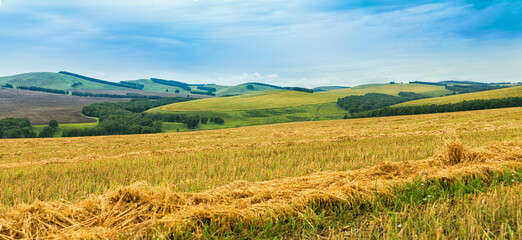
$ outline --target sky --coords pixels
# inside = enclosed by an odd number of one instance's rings
[[[252,81],[287,86],[311,87],[332,85],[353,86],[369,83],[454,80],[488,82],[522,82],[522,1],[483,1],[371,0],[335,1],[331,0],[140,0],[0,0],[0,77],[28,72],[46,72],[69,71],[88,76],[114,81],[156,77],[192,83],[213,83],[231,85]]]

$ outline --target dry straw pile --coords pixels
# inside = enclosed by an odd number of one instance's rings
[[[505,168],[518,169],[522,166],[522,141],[509,141],[467,151],[457,142],[448,142],[442,150],[431,158],[417,161],[387,162],[376,166],[353,171],[341,172],[325,172],[304,176],[261,182],[238,182],[199,193],[183,193],[175,192],[166,187],[152,187],[140,183],[110,191],[100,196],[92,196],[80,202],[72,203],[63,201],[45,202],[35,202],[30,205],[19,206],[0,217],[0,239],[36,238],[55,239],[73,238],[80,239],[105,238],[116,239],[123,236],[140,238],[149,234],[158,226],[173,231],[182,231],[186,229],[196,229],[204,223],[214,222],[225,228],[230,227],[236,220],[251,224],[262,223],[264,219],[305,212],[313,204],[322,204],[326,206],[340,202],[350,205],[355,200],[371,203],[376,193],[391,194],[394,186],[400,186],[416,179],[428,181],[436,179],[449,180],[471,175],[482,175],[486,177],[492,172],[505,170]]]

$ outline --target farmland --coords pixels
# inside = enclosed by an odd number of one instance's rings
[[[60,124],[65,123],[74,123],[95,122],[95,120],[81,116],[82,107],[93,103],[102,102],[112,102],[129,101],[129,99],[107,98],[97,98],[79,97],[59,94],[13,89],[0,89],[0,118],[15,117],[28,117],[32,124],[46,124],[52,119],[57,120]]]
[[[487,91],[447,96],[434,98],[424,99],[401,103],[395,106],[410,106],[415,105],[438,104],[446,104],[472,100],[479,99],[493,99],[497,98],[518,97],[522,97],[522,86],[515,87],[505,88]]]
[[[315,93],[308,93],[292,91],[277,90],[267,91],[231,97],[200,100],[173,104],[161,107],[162,111],[226,111],[245,110],[289,107],[336,102],[338,97],[344,97],[350,95],[363,95],[367,93],[380,93],[396,95],[400,92],[406,92],[427,93],[442,90],[444,87],[419,84],[385,84],[376,86],[359,88],[355,89],[351,88]]]
[[[0,234],[8,235],[8,227],[35,221],[35,225],[22,225],[33,229],[41,216],[54,216],[57,222],[75,220],[78,224],[56,236],[84,236],[113,237],[136,231],[136,234],[170,234],[162,236],[195,237],[212,237],[208,231],[237,237],[336,237],[360,236],[363,229],[373,236],[406,238],[419,235],[429,239],[440,235],[453,238],[466,231],[464,236],[484,237],[487,232],[476,230],[477,225],[491,228],[493,236],[522,236],[516,224],[521,216],[515,214],[521,211],[519,183],[521,162],[522,108],[409,116],[289,123],[198,132],[75,138],[4,140],[0,141],[0,201],[7,218],[0,218],[0,222],[4,227]],[[453,223],[447,207],[453,203],[460,204],[462,213],[471,216],[487,211],[497,215],[474,222]],[[89,214],[98,214],[100,205],[108,208],[99,213],[100,225],[92,225]],[[424,221],[436,221],[433,229],[426,229],[422,219],[423,213],[433,217]],[[395,204],[388,205],[388,194],[420,201],[395,200]],[[54,234],[61,226],[38,228],[43,232]],[[349,211],[332,210],[343,205],[360,206]],[[437,183],[438,179],[458,179],[466,176],[470,177],[456,182]],[[18,205],[37,200],[44,201],[25,208]],[[481,209],[477,202],[486,202],[490,207]],[[201,221],[207,230],[201,229],[193,222]],[[384,211],[368,212],[364,206]],[[19,219],[27,210],[35,213]],[[421,184],[429,184],[430,188],[421,190]],[[373,194],[383,194],[383,198],[372,198]],[[504,193],[512,194],[507,198],[500,198]],[[428,195],[434,198],[423,204]],[[238,227],[241,222],[249,227]],[[153,214],[146,209],[156,209]],[[496,180],[487,183],[484,179]]]
[[[219,116],[226,120],[224,125],[219,125],[211,124],[207,125],[201,124],[198,129],[213,129],[278,123],[302,121],[311,121],[340,119],[347,114],[347,111],[337,106],[336,102],[339,97],[343,97],[349,95],[362,95],[375,92],[396,95],[400,92],[415,92],[429,94],[444,91],[444,88],[440,86],[417,84],[381,84],[377,85],[360,86],[356,88],[348,88],[316,93],[309,93],[296,91],[278,90],[273,90],[251,93],[243,95],[230,97],[207,99],[203,99],[187,102],[177,103],[156,108],[148,111],[151,112],[168,112],[183,113],[188,115],[211,116]],[[171,132],[179,129],[186,130],[183,127],[166,125],[166,132]]]

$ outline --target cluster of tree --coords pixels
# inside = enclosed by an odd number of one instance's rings
[[[112,82],[94,78],[88,77],[81,75],[64,71],[61,71],[58,73],[71,76],[83,79],[88,81],[110,85],[119,87],[130,88],[136,88],[129,85],[118,83]]]
[[[32,138],[36,136],[33,130],[30,122],[28,118],[7,118],[0,120],[0,138]]]
[[[173,98],[162,98],[154,101],[147,99],[133,99],[128,102],[124,102],[110,103],[107,102],[103,103],[96,103],[83,107],[82,114],[87,116],[94,117],[101,117],[105,115],[120,114],[118,113],[125,112],[140,113],[152,108],[174,103],[192,100],[191,98],[176,97]]]
[[[43,138],[53,137],[59,126],[57,121],[55,120],[50,120],[49,124],[43,128],[41,132],[39,133],[38,137]]]
[[[151,78],[151,81],[155,83],[164,85],[178,87],[184,90],[188,91],[192,91],[192,90],[188,84],[182,82],[170,80],[156,79],[158,78]]]
[[[156,101],[152,101],[147,99],[134,99],[128,102],[110,103],[96,103],[86,106],[82,110],[82,114],[93,117],[99,117],[99,125],[94,128],[82,129],[67,129],[63,131],[63,136],[67,137],[78,136],[91,136],[102,135],[125,134],[131,134],[154,133],[161,132],[163,122],[171,122],[184,123],[190,129],[196,128],[200,123],[204,124],[208,122],[209,117],[189,116],[182,114],[160,113],[142,113],[145,111],[152,108],[176,102],[191,100],[186,98],[163,98]],[[211,118],[211,121],[219,124],[224,124],[223,118]]]
[[[214,92],[218,91],[217,90],[216,88],[204,86],[205,85],[199,85],[198,84],[197,89],[205,91]]]
[[[313,93],[314,91],[315,90],[306,88],[298,87],[288,87],[285,89],[289,90],[298,91],[310,93]]]
[[[403,102],[424,98],[427,98],[427,96],[411,92],[400,92],[399,96],[395,96],[379,93],[369,93],[365,95],[359,96],[348,96],[343,98],[339,98],[337,102],[338,106],[346,110],[350,113],[354,113],[363,112],[375,109],[377,109],[397,104]]]
[[[216,124],[223,124],[225,123],[224,119],[223,119],[219,117],[212,117],[208,120],[210,120],[210,122],[212,122]]]
[[[204,95],[214,96],[217,95],[213,92],[209,91],[203,92],[205,91],[192,91],[189,93],[193,94]]]
[[[249,90],[254,90],[255,89],[253,85],[249,84],[245,87]]]
[[[490,99],[486,100],[480,99],[473,100],[450,104],[444,104],[438,105],[434,104],[418,106],[385,107],[385,108],[359,113],[353,114],[350,116],[345,116],[345,118],[360,118],[375,117],[388,116],[409,115],[420,114],[439,113],[448,112],[465,111],[500,108],[517,107],[522,107],[522,97],[510,97],[508,98]]]
[[[210,117],[210,118],[205,116],[201,117],[198,115],[192,116],[188,116],[184,114],[162,113],[147,113],[148,117],[156,121],[169,122],[183,123],[184,124],[190,129],[195,129],[200,123],[203,124],[207,124],[209,121],[213,123],[220,124],[224,124],[225,120],[219,117]]]
[[[84,84],[81,82],[77,82],[71,85],[74,89],[75,88],[82,86]]]
[[[69,94],[69,92],[65,90],[53,89],[40,87],[32,86],[18,86],[17,89],[28,90],[33,91],[37,91],[53,93],[58,94]]]
[[[76,91],[71,91],[71,94],[75,96],[93,97],[97,97],[116,98],[132,98],[151,99],[159,99],[163,98],[159,96],[153,96],[143,95],[136,93],[128,93],[124,95],[118,94],[97,93],[93,93]]]
[[[12,84],[6,83],[0,87],[5,88],[14,88],[14,86]]]
[[[458,94],[475,92],[491,90],[503,88],[507,87],[505,86],[500,85],[482,84],[473,84],[471,85],[451,85],[445,86],[446,89],[454,92]]]
[[[93,136],[108,135],[131,134],[136,134],[159,133],[162,129],[162,121],[155,121],[146,114],[144,113],[121,112],[118,114],[114,114],[101,117],[100,116],[99,123],[96,127],[92,128],[78,129],[80,128],[68,128],[63,130],[62,135],[64,137]]]
[[[144,85],[143,84],[139,84],[134,82],[124,81],[120,81],[120,84],[122,84],[127,86],[131,88],[139,89],[140,90],[144,88]]]

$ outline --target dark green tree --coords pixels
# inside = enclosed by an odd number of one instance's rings
[[[52,129],[53,129],[54,132],[59,126],[57,121],[55,120],[50,120],[49,124],[47,125]]]
[[[41,138],[46,138],[53,137],[55,132],[55,131],[52,127],[48,126],[45,126],[39,134],[38,137]]]
[[[206,124],[208,121],[208,117],[201,117],[200,121],[202,125],[203,124]]]

